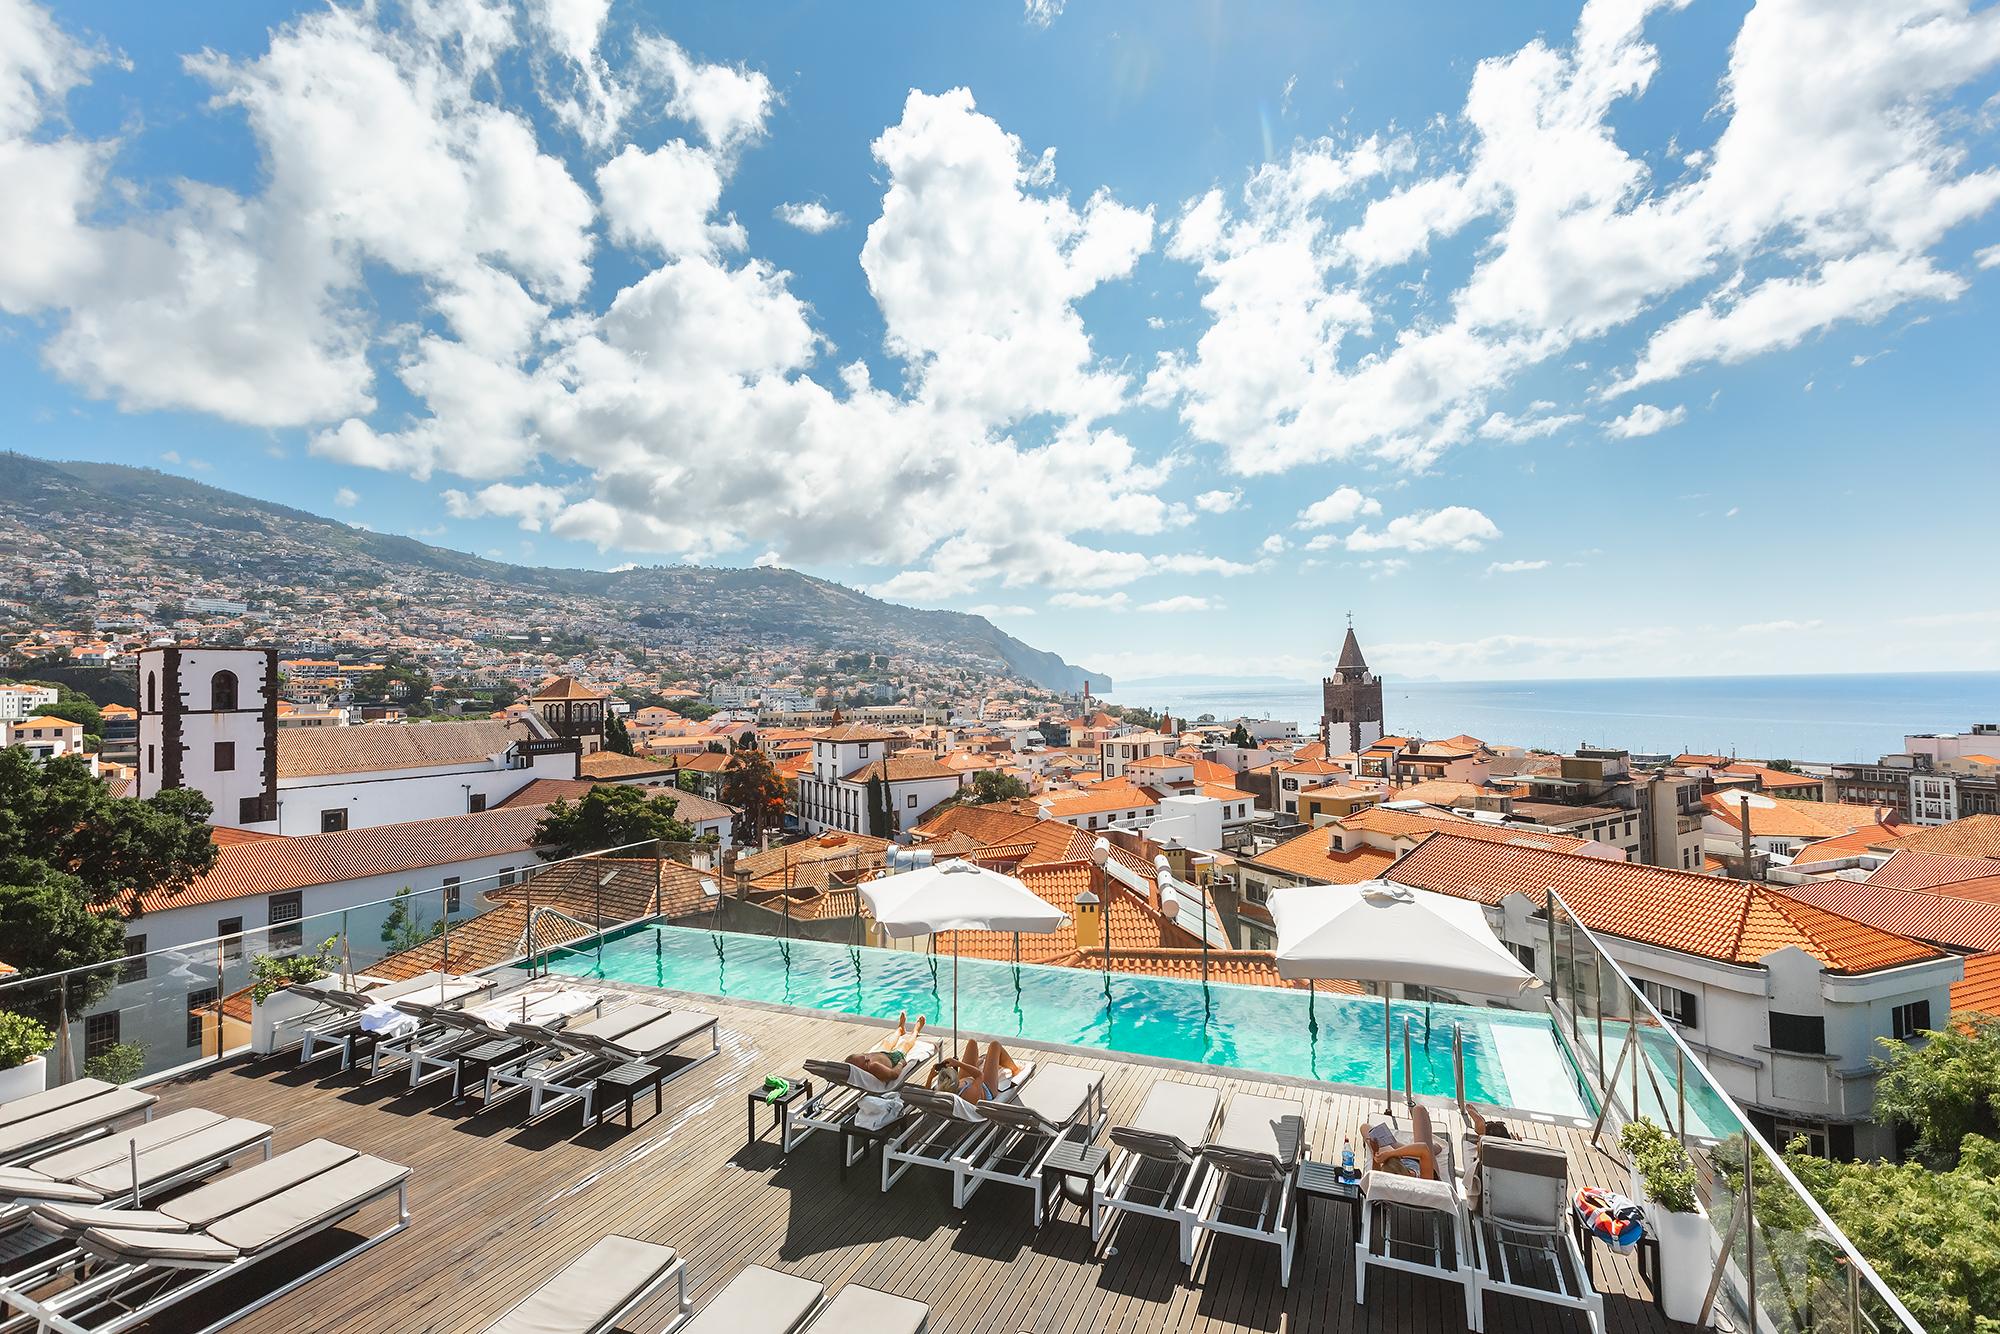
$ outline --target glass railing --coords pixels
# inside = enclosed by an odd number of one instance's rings
[[[0,1010],[24,1014],[47,1027],[56,1043],[43,1057],[45,1083],[52,1086],[85,1076],[130,1084],[286,1039],[286,1029],[310,1004],[287,997],[257,1005],[254,999],[260,960],[315,960],[326,985],[360,987],[428,972],[465,973],[516,961],[528,950],[530,919],[544,941],[563,941],[658,914],[664,866],[708,863],[716,853],[712,845],[650,842],[353,903],[229,935],[187,942],[65,972],[0,980]],[[146,931],[144,917],[130,922],[131,935]]]
[[[529,869],[330,909],[299,919],[62,974],[0,981],[0,1009],[30,1014],[61,1035],[47,1062],[50,1085],[85,1075],[136,1082],[284,1039],[272,1007],[252,1004],[255,960],[313,955],[341,985],[434,972],[549,971],[736,994],[744,981],[775,969],[771,1000],[835,1007],[816,988],[875,988],[916,971],[940,1021],[951,990],[950,938],[889,941],[863,912],[853,883],[878,871],[866,864],[803,867],[792,894],[727,873],[712,846],[647,843],[539,864]],[[964,999],[990,1001],[1015,1015],[1016,1025],[984,1030],[1129,1050],[1114,1037],[1180,1023],[1207,1043],[1297,1025],[1310,1035],[1285,1071],[1380,1090],[1385,1058],[1399,1098],[1415,1072],[1417,1094],[1481,1098],[1477,1069],[1469,1083],[1451,1038],[1433,1047],[1433,1008],[1448,1015],[1441,1031],[1535,1021],[1550,1029],[1579,1076],[1597,1147],[1618,1158],[1621,1128],[1643,1116],[1685,1145],[1698,1175],[1700,1260],[1677,1271],[1698,1271],[1705,1317],[1731,1328],[1786,1334],[1921,1330],[1676,1029],[1557,896],[1550,894],[1535,952],[1549,1016],[1408,998],[1395,1002],[1385,1054],[1379,1000],[1152,977],[1111,960],[1079,991],[1069,969],[1018,967],[988,956]],[[638,954],[659,959],[657,976],[605,966]],[[1209,1048],[1174,1056],[1235,1065]],[[1343,1065],[1349,1040],[1366,1058]],[[688,960],[706,954],[713,980]]]
[[[1679,1229],[1678,1244],[1696,1249],[1696,1264],[1681,1256],[1681,1270],[1700,1269],[1702,1316],[1742,1331],[1833,1334],[1922,1329],[1793,1172],[1675,1025],[1668,1022],[1561,898],[1551,892],[1545,914],[1547,962],[1536,952],[1558,1028],[1600,1100],[1593,1140],[1608,1152],[1618,1153],[1622,1127],[1644,1117],[1681,1142],[1694,1168],[1701,1222]],[[1676,1267],[1662,1258],[1670,1282]]]

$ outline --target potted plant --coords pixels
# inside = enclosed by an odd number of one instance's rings
[[[1662,1310],[1669,1320],[1692,1324],[1698,1320],[1711,1275],[1717,1238],[1696,1194],[1697,1179],[1692,1161],[1680,1141],[1648,1118],[1640,1117],[1622,1128],[1620,1145],[1630,1157],[1646,1202],[1646,1223],[1659,1247]]]
[[[252,1034],[250,1047],[256,1055],[267,1055],[285,1043],[288,1025],[317,1009],[313,1001],[285,990],[288,986],[318,984],[333,981],[333,950],[337,938],[328,938],[316,951],[279,956],[257,955],[251,961]]]
[[[42,1054],[54,1045],[55,1035],[43,1024],[26,1016],[11,1012],[0,1012],[0,1103],[43,1091],[46,1086],[46,1063]]]

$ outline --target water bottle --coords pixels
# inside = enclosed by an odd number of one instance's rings
[[[1352,1145],[1351,1138],[1344,1138],[1340,1160],[1342,1177],[1351,1178],[1356,1175],[1355,1157]]]

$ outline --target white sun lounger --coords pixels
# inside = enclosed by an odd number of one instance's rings
[[[955,1179],[960,1187],[956,1206],[966,1208],[973,1194],[988,1181],[1025,1187],[1032,1192],[1035,1224],[1038,1229],[1047,1219],[1045,1166],[1048,1156],[1063,1140],[1091,1143],[1102,1130],[1108,1118],[1101,1073],[1070,1065],[1042,1063],[1014,1098],[1004,1101],[981,1101],[977,1107],[997,1129],[975,1158],[959,1161]]]
[[[1473,1255],[1464,1260],[1472,1278],[1471,1327],[1483,1330],[1483,1296],[1489,1293],[1555,1305],[1582,1312],[1593,1334],[1605,1334],[1604,1301],[1590,1280],[1578,1242],[1569,1222],[1568,1160],[1560,1150],[1544,1145],[1509,1139],[1482,1139],[1477,1171],[1480,1179],[1478,1210],[1472,1216]],[[1546,1273],[1553,1283],[1536,1281]]]
[[[485,1334],[609,1334],[625,1317],[673,1281],[678,1287],[678,1314],[665,1328],[671,1331],[687,1319],[690,1310],[685,1265],[672,1247],[612,1234],[601,1239],[487,1327]]]
[[[316,1060],[315,1045],[323,1046],[318,1056],[337,1049],[341,1056],[339,1071],[350,1069],[361,1052],[371,1052],[379,1042],[393,1040],[395,1035],[381,1035],[365,1027],[365,1011],[379,1005],[407,998],[435,1005],[459,1005],[491,991],[496,983],[491,978],[454,976],[432,972],[372,989],[357,998],[366,1002],[358,1009],[321,1028],[306,1030],[301,1048],[300,1066]],[[349,995],[338,1005],[351,1011],[355,997]]]
[[[408,1226],[407,1169],[321,1140],[194,1190],[149,1211],[134,1211],[117,1226],[83,1226],[73,1248],[0,1284],[0,1309],[16,1313],[43,1330],[72,1334],[120,1334],[288,1249],[292,1245],[335,1227],[373,1203],[395,1196],[397,1220],[207,1327],[217,1330],[281,1297]]]
[[[864,1097],[897,1094],[933,1060],[936,1050],[933,1043],[919,1041],[898,1067],[892,1080],[882,1081],[846,1061],[809,1058],[803,1063],[806,1074],[820,1081],[822,1090],[783,1119],[782,1152],[788,1153],[818,1130],[841,1132],[852,1122]],[[866,1144],[847,1146],[847,1166],[852,1166],[866,1151]]]
[[[137,1119],[150,1119],[158,1098],[153,1094],[86,1077],[0,1105],[0,1167],[19,1163],[50,1153],[63,1146],[105,1135],[120,1124]]]
[[[585,1122],[591,1119],[597,1074],[620,1062],[564,1040],[574,1034],[614,1041],[656,1021],[668,1018],[670,1012],[650,1005],[630,1004],[606,1012],[573,1030],[538,1025],[508,1024],[508,1032],[542,1043],[513,1061],[487,1068],[481,1099],[482,1110],[511,1095],[514,1089],[527,1089],[529,1097],[528,1121],[580,1100]]]
[[[1115,1212],[1130,1212],[1173,1221],[1180,1232],[1180,1254],[1184,1263],[1192,1250],[1192,1233],[1178,1206],[1180,1194],[1199,1160],[1199,1147],[1209,1139],[1221,1101],[1219,1089],[1163,1079],[1152,1085],[1131,1123],[1112,1127],[1109,1133],[1115,1149],[1104,1178],[1093,1184],[1091,1224],[1093,1242],[1101,1242]]]
[[[962,1207],[965,1191],[962,1164],[975,1158],[998,1133],[998,1126],[977,1107],[953,1092],[905,1086],[900,1095],[908,1106],[919,1113],[910,1126],[882,1146],[881,1189],[885,1192],[913,1166],[934,1168],[952,1173],[954,1207]],[[1015,1101],[1035,1073],[1035,1063],[1022,1061],[1019,1071],[1000,1094],[999,1102]]]
[[[1199,1150],[1200,1161],[1191,1173],[1180,1199],[1184,1260],[1194,1268],[1199,1232],[1232,1235],[1274,1244],[1280,1248],[1280,1284],[1289,1283],[1295,1237],[1295,1183],[1297,1163],[1307,1155],[1304,1139],[1304,1106],[1300,1100],[1239,1093],[1231,1096],[1219,1128]],[[1254,1202],[1246,1205],[1230,1198],[1236,1192],[1255,1194]]]
[[[22,1223],[35,1203],[51,1202],[99,1206],[138,1202],[145,1197],[217,1173],[237,1157],[261,1148],[266,1159],[270,1156],[271,1126],[190,1107],[153,1120],[127,1132],[117,1132],[36,1160],[24,1167],[0,1169],[0,1198],[10,1202],[0,1206],[0,1226]]]
[[[752,1264],[737,1273],[693,1319],[678,1327],[681,1334],[922,1334],[927,1328],[929,1309],[927,1304],[850,1282],[828,1302],[819,1282]]]
[[[460,1009],[435,1006],[413,997],[400,998],[396,1005],[425,1024],[415,1033],[377,1043],[370,1057],[370,1078],[398,1062],[409,1062],[411,1090],[447,1073],[453,1076],[453,1099],[461,1097],[466,1066],[461,1055],[490,1042],[515,1037],[506,1030],[509,1022],[548,1026],[564,1023],[583,1010],[603,1007],[604,994],[570,986],[525,988],[516,994]],[[515,1038],[516,1047],[497,1059],[502,1062],[520,1057],[532,1046],[542,1045],[539,1039]]]

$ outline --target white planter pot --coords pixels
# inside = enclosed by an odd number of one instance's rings
[[[37,1055],[21,1065],[0,1071],[0,1103],[41,1092],[46,1088],[47,1071],[45,1058]]]
[[[299,1020],[319,1007],[313,1001],[286,991],[277,991],[260,1003],[253,1002],[251,1048],[256,1055],[267,1055],[289,1043],[292,1028]],[[338,978],[327,978],[311,984],[316,990],[338,989]]]
[[[1646,1217],[1660,1248],[1661,1303],[1668,1320],[1691,1324],[1696,1321],[1712,1274],[1719,1238],[1705,1213],[1671,1213],[1656,1204],[1649,1204]]]

